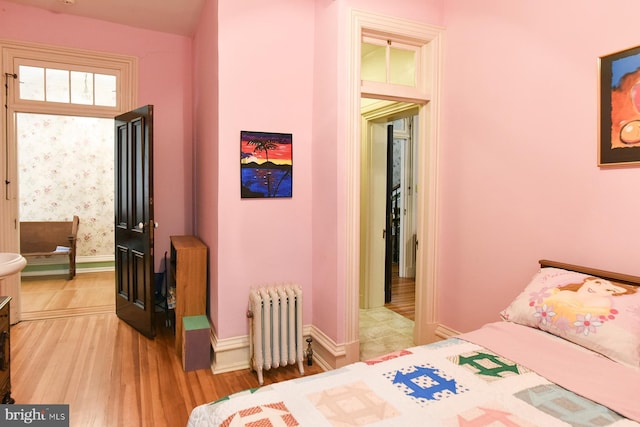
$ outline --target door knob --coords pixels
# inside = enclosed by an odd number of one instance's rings
[[[138,224],[138,228],[140,229],[143,229],[144,228],[144,224],[145,223],[141,222]]]

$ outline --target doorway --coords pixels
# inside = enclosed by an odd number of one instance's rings
[[[0,46],[0,63],[3,73],[5,111],[1,118],[4,161],[0,167],[4,180],[4,192],[0,209],[0,250],[20,253],[20,222],[27,208],[20,198],[22,180],[26,185],[35,179],[38,183],[37,194],[25,202],[35,206],[48,195],[55,194],[63,187],[69,191],[48,201],[48,205],[36,210],[45,213],[47,221],[68,220],[72,218],[53,217],[62,214],[55,209],[62,207],[69,209],[80,218],[79,234],[90,229],[89,225],[99,221],[99,215],[90,213],[94,209],[113,218],[113,201],[99,199],[95,190],[99,184],[83,186],[91,175],[104,172],[111,187],[111,200],[113,200],[113,160],[109,164],[109,170],[96,167],[97,160],[108,158],[93,148],[84,153],[72,151],[63,162],[57,153],[66,152],[64,146],[69,143],[71,130],[78,130],[83,138],[77,144],[86,148],[103,139],[80,122],[86,119],[108,122],[106,151],[113,159],[113,116],[128,110],[136,103],[135,93],[132,89],[137,73],[137,59],[130,56],[101,53],[33,43],[1,41]],[[104,243],[110,250],[104,253],[94,247],[83,254],[79,254],[82,264],[78,266],[83,273],[103,269],[113,268],[113,244]],[[13,298],[11,318],[13,323],[22,320],[20,309],[22,305],[20,275],[4,281],[3,292]],[[35,172],[32,178],[21,176],[30,168],[39,166],[49,159],[58,159],[59,163],[47,170],[47,174],[74,173],[62,181],[42,179],[41,172]],[[18,139],[33,137],[39,147],[37,159],[31,158],[26,165],[19,166],[19,158],[29,156],[33,151],[19,153],[20,146]],[[46,139],[42,138],[54,118],[72,121],[63,131]],[[87,236],[82,237],[83,244],[92,237],[101,239],[113,236],[113,224],[111,219],[108,232],[95,230]],[[40,128],[26,135],[24,121],[37,116]],[[60,268],[45,264],[44,269]]]
[[[28,266],[22,274],[21,287],[23,320],[30,320],[96,312],[113,312],[113,285],[106,287],[110,278],[113,284],[112,264],[113,252],[113,119],[75,116],[20,112],[16,114],[16,132],[18,161],[19,221],[56,221],[67,220],[76,215],[81,218],[77,239],[77,260],[91,260],[91,268],[83,268],[83,273],[69,280],[66,274],[68,267],[65,255],[29,257]],[[65,242],[60,242],[62,251]]]
[[[415,302],[415,249],[418,196],[414,188],[419,169],[417,161],[419,146],[417,137],[419,125],[418,105],[411,103],[370,99],[362,99],[361,190],[361,247],[360,308],[359,315],[360,359],[367,359],[408,347],[413,346]]]
[[[363,121],[361,109],[362,97],[371,97],[417,103],[421,105],[418,112],[419,119],[418,140],[422,149],[417,160],[420,166],[416,183],[416,190],[420,195],[417,208],[420,213],[416,219],[416,268],[414,344],[423,344],[437,340],[437,298],[436,293],[437,261],[437,178],[441,68],[443,61],[443,29],[415,21],[356,10],[351,10],[350,32],[347,50],[349,77],[347,81],[347,109],[348,115],[344,133],[346,174],[345,239],[345,338],[345,363],[359,360],[359,317],[360,285],[362,269],[361,238],[361,204],[350,202],[358,199],[364,190],[361,169]],[[363,77],[363,62],[367,53],[373,53],[371,65],[384,71],[390,68],[378,66],[391,58],[389,51],[397,41],[400,49],[407,46],[414,52],[404,57],[412,64],[407,69],[413,78],[406,79],[407,74],[401,72],[401,81],[395,82],[389,80],[391,72],[376,82]],[[374,40],[367,46],[368,36]]]

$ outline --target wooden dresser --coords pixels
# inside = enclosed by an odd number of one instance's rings
[[[175,309],[175,345],[176,353],[181,356],[182,350],[183,316],[206,315],[207,294],[206,290],[207,272],[207,246],[195,236],[171,236],[171,253],[169,275],[169,287],[175,287],[176,304]]]
[[[5,296],[0,296],[0,403],[5,404],[11,404],[15,402],[11,395],[10,361],[10,303],[11,297]]]

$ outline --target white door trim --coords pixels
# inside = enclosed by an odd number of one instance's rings
[[[361,122],[360,99],[361,95],[360,78],[360,48],[363,30],[373,30],[388,34],[398,35],[422,41],[429,49],[423,49],[420,60],[425,79],[427,102],[420,110],[419,144],[426,149],[420,151],[419,174],[416,191],[420,193],[418,211],[424,213],[417,221],[418,249],[416,263],[416,278],[421,277],[420,284],[416,283],[416,311],[414,341],[418,344],[435,340],[436,318],[436,284],[437,192],[437,158],[439,111],[439,93],[442,57],[442,47],[443,29],[425,24],[353,9],[351,15],[348,55],[347,110],[345,155],[346,163],[346,194],[345,313],[345,340],[350,353],[346,356],[348,360],[358,360],[359,342],[359,330],[360,224],[360,187],[361,173],[360,162]],[[405,101],[416,102],[415,98]]]

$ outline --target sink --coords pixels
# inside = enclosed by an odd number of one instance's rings
[[[0,279],[4,279],[6,277],[20,272],[26,265],[26,260],[21,254],[17,253],[6,253],[0,252]]]

